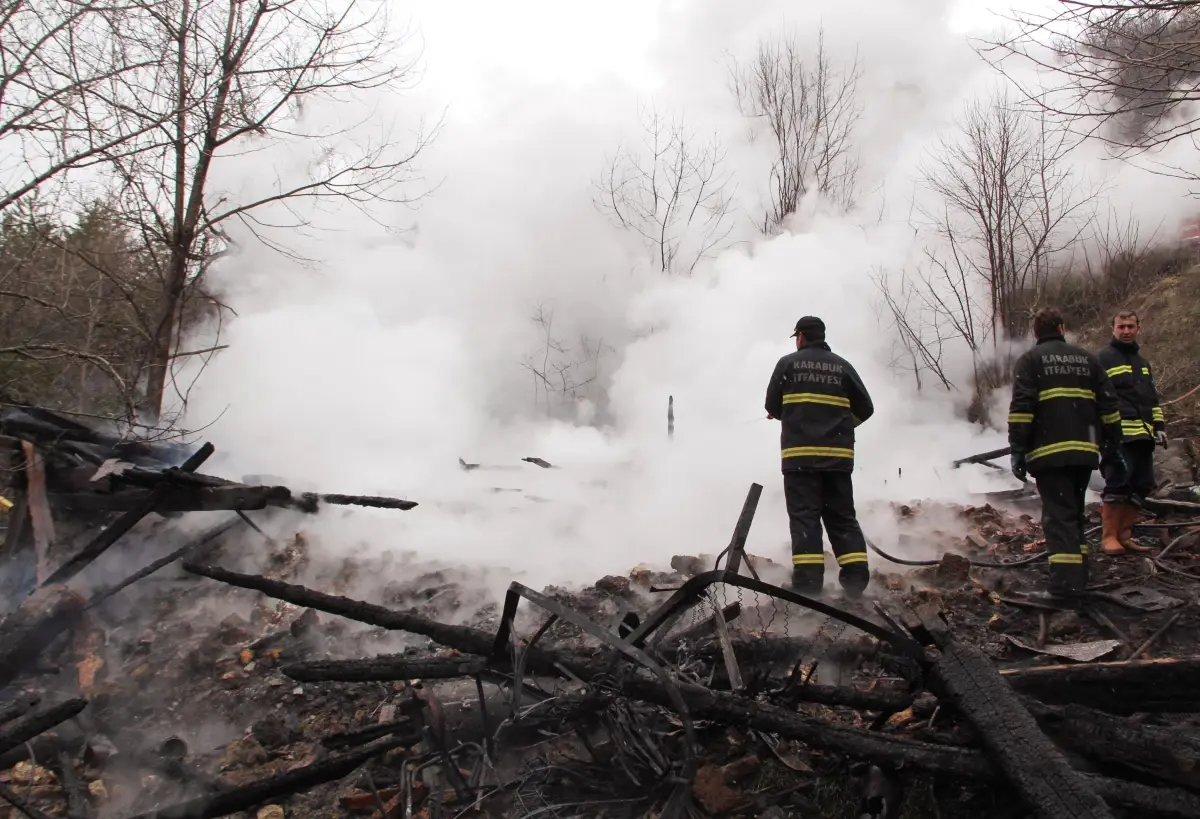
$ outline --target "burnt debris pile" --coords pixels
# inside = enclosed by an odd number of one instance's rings
[[[808,599],[780,585],[788,570],[744,550],[762,488],[752,484],[725,549],[716,555],[678,556],[664,573],[641,567],[575,591],[511,583],[501,605],[489,605],[464,572],[434,570],[405,555],[347,559],[323,572],[302,529],[303,516],[329,503],[412,509],[412,501],[309,493],[214,478],[198,471],[213,449],[124,443],[52,414],[21,409],[0,416],[13,487],[0,569],[13,604],[0,624],[0,818],[203,819],[238,814],[258,817],[701,817],[1195,817],[1200,818],[1200,616],[1200,569],[1192,549],[1200,531],[1200,506],[1161,498],[1136,533],[1149,551],[1120,558],[1093,556],[1089,592],[1070,609],[1039,596],[1046,570],[1039,528],[1021,506],[896,507],[897,528],[943,556],[912,561],[910,548],[875,546],[873,591],[864,600]],[[134,527],[149,531],[155,555],[122,581],[87,583],[91,566]],[[193,511],[228,512],[221,522],[181,539],[169,519]],[[251,513],[293,526],[292,536],[268,536]],[[140,583],[174,562],[170,583]],[[136,583],[137,605],[118,605]],[[942,533],[922,519],[955,522]]]

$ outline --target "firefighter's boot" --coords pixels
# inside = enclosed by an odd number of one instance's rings
[[[1145,553],[1151,551],[1150,547],[1143,546],[1134,541],[1132,535],[1134,524],[1138,522],[1141,516],[1137,506],[1130,504],[1120,507],[1122,514],[1120,520],[1118,539],[1121,545],[1125,550],[1130,552]]]
[[[1101,547],[1104,554],[1112,556],[1123,555],[1126,551],[1119,538],[1125,511],[1132,508],[1121,504],[1104,501],[1101,507],[1102,529]]]

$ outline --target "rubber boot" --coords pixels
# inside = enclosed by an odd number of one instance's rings
[[[870,573],[866,563],[857,563],[842,567],[839,572],[839,582],[846,596],[851,599],[857,599],[862,596],[870,581]]]
[[[799,594],[811,597],[816,597],[822,595],[824,575],[824,563],[817,565],[794,565],[792,573],[791,590]]]
[[[1123,513],[1120,520],[1118,539],[1124,549],[1130,552],[1143,553],[1151,551],[1149,547],[1143,546],[1134,541],[1132,535],[1133,527],[1141,518],[1140,510],[1135,505],[1126,505],[1122,507]]]
[[[1124,555],[1126,551],[1119,539],[1124,512],[1131,507],[1106,501],[1101,504],[1102,529],[1101,548],[1104,554],[1112,556]]]

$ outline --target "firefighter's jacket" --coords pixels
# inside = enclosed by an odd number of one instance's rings
[[[855,427],[870,418],[874,411],[873,403],[858,374],[848,362],[832,352],[825,341],[808,341],[794,352],[779,359],[767,388],[765,406],[768,415],[781,421],[782,470],[786,472],[796,470],[853,471]]]
[[[1018,359],[1014,369],[1014,382],[1008,417],[1009,442],[1013,453],[1025,453],[1028,472],[1035,476],[1045,469],[1068,466],[1097,468],[1101,449],[1105,444],[1119,441],[1120,419],[1115,392],[1097,357],[1087,351],[1067,343],[1061,335],[1051,335],[1038,340],[1037,344]]]
[[[1140,356],[1137,342],[1125,343],[1114,338],[1109,345],[1097,351],[1097,357],[1111,382],[1118,399],[1121,418],[1122,437],[1124,441],[1150,440],[1154,434],[1165,429],[1165,421],[1149,363]]]

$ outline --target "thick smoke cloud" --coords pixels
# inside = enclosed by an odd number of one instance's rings
[[[1003,436],[960,421],[962,396],[914,389],[891,365],[894,338],[869,278],[872,269],[910,265],[922,249],[909,223],[918,164],[969,97],[995,86],[996,78],[966,43],[962,21],[979,20],[978,5],[885,0],[849,5],[832,3],[739,5],[705,0],[686,3],[609,2],[586,9],[540,2],[418,4],[412,21],[422,29],[427,75],[414,97],[375,101],[394,117],[436,116],[448,102],[440,137],[418,160],[432,193],[415,208],[379,208],[374,215],[395,234],[348,210],[320,216],[334,231],[289,237],[291,247],[321,263],[308,269],[252,244],[220,269],[217,284],[238,316],[225,330],[230,348],[210,365],[192,398],[187,419],[218,445],[226,474],[267,473],[337,491],[402,495],[423,504],[411,514],[334,514],[316,524],[327,542],[416,551],[425,558],[520,570],[533,582],[583,582],[645,562],[662,566],[672,554],[720,551],[752,480],[767,487],[749,547],[786,562],[787,539],[778,472],[778,428],[763,418],[764,382],[777,358],[789,351],[791,324],[806,312],[825,318],[832,347],[856,364],[877,402],[877,417],[860,429],[856,486],[868,533],[886,537],[892,526],[881,501],[964,500],[970,490],[1012,486],[1004,476],[948,468],[951,458],[1002,444]],[[811,46],[820,23],[834,59],[861,58],[861,206],[848,216],[830,215],[812,201],[784,234],[767,240],[754,234],[768,167],[761,140],[751,140],[729,94],[726,68],[730,54],[748,56],[760,36],[794,32]],[[735,247],[700,265],[692,277],[665,277],[648,267],[642,246],[592,207],[592,181],[618,143],[638,139],[638,106],[651,102],[684,114],[697,132],[719,134],[738,184]],[[585,399],[548,417],[546,392],[531,371],[547,358],[573,363]],[[238,172],[251,187],[277,157],[258,155]],[[1162,193],[1161,183],[1143,180],[1130,207]],[[540,306],[562,351],[547,350],[546,324],[530,320]],[[666,439],[667,396],[676,398],[676,437]],[[458,457],[513,470],[460,470]],[[539,456],[562,468],[547,471],[519,461]],[[589,362],[582,340],[603,351]]]

